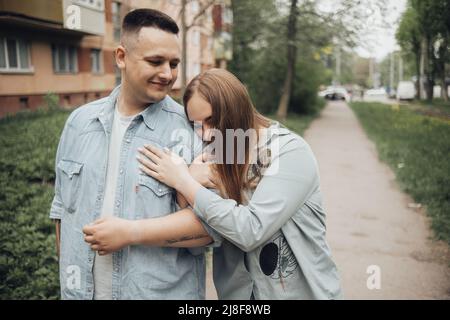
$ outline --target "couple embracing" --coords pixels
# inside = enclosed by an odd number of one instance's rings
[[[246,88],[234,75],[223,69],[212,69],[200,74],[189,83],[183,97],[184,108],[168,96],[177,77],[180,54],[177,25],[170,17],[156,10],[138,9],[127,14],[122,25],[121,45],[115,51],[116,62],[122,73],[122,82],[108,97],[92,102],[73,111],[66,122],[57,151],[55,193],[49,216],[56,221],[60,269],[61,295],[63,299],[205,299],[205,251],[210,246],[213,251],[213,276],[219,299],[338,299],[342,297],[338,273],[326,241],[325,219],[316,160],[308,144],[300,137],[278,123],[259,114],[253,106]],[[239,137],[235,132],[245,132]]]

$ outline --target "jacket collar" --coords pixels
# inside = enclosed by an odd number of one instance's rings
[[[114,89],[92,118],[97,119],[104,125],[108,132],[110,132],[113,117],[116,103],[120,93],[120,85]],[[154,130],[158,119],[159,114],[162,108],[166,106],[168,99],[167,95],[164,99],[156,103],[150,104],[140,113],[136,115],[135,120],[137,117],[141,117],[146,125],[149,129]]]

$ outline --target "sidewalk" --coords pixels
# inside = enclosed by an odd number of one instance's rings
[[[324,110],[320,118],[313,122],[311,126],[305,133],[305,138],[311,146],[319,163],[322,190],[324,194],[327,217],[328,240],[334,257],[340,271],[345,299],[450,299],[450,270],[448,264],[449,250],[445,244],[432,242],[428,239],[432,236],[427,218],[422,210],[410,209],[408,205],[415,202],[400,190],[396,183],[394,174],[386,164],[380,162],[374,145],[366,136],[350,108],[344,102],[335,102],[329,104]],[[367,273],[368,266],[378,266],[380,271],[381,288],[369,290],[366,283],[371,274]]]

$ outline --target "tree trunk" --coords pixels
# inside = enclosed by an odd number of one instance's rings
[[[425,98],[426,90],[425,91],[424,81],[426,78],[427,57],[427,53],[426,40],[424,36],[421,41],[420,70],[419,80],[420,90],[420,99],[421,99]]]
[[[278,106],[277,115],[278,120],[285,120],[287,116],[290,99],[292,90],[292,86],[295,73],[296,57],[297,52],[296,47],[296,30],[298,11],[297,6],[298,0],[291,0],[291,5],[288,24],[288,37],[287,60],[287,69],[286,76],[283,87],[282,91],[282,95]]]
[[[186,18],[187,0],[183,0],[181,1],[182,5],[182,9],[181,7],[182,12],[181,16],[182,32],[182,54],[181,75],[181,97],[183,97],[187,84],[187,34],[188,30],[186,22]]]
[[[434,58],[432,41],[431,41],[430,37],[426,37],[426,50],[427,54],[426,61],[426,73],[427,77],[426,88],[427,100],[431,102],[433,100],[434,78]]]
[[[441,87],[441,95],[444,101],[448,102],[449,101],[448,88],[446,82],[446,77],[445,70],[442,74],[441,82],[442,80]]]
[[[448,61],[449,55],[448,57],[449,54],[447,50],[449,42],[449,37],[445,37],[444,41],[441,45],[439,49],[439,69],[441,81],[441,96],[444,101],[448,102],[449,100],[448,90],[446,80],[446,61]]]
[[[422,89],[421,80],[421,53],[420,49],[416,51],[415,55],[416,65],[416,69],[417,79],[416,83],[417,97],[416,97],[419,101],[421,98],[421,87]]]

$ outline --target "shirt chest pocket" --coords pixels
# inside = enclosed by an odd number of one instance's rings
[[[80,195],[81,181],[81,176],[82,172],[83,164],[70,160],[60,160],[57,166],[60,171],[60,190],[61,200],[66,210],[70,213],[74,213],[77,208],[78,199]]]
[[[173,189],[162,183],[158,181],[157,181],[149,176],[142,174],[139,177],[138,182],[140,187],[142,187],[146,188],[155,194],[156,196],[161,197],[173,192]]]
[[[150,218],[164,215],[173,211],[174,193],[173,189],[149,176],[142,174],[140,174],[138,178],[138,183],[135,213],[137,218]]]

